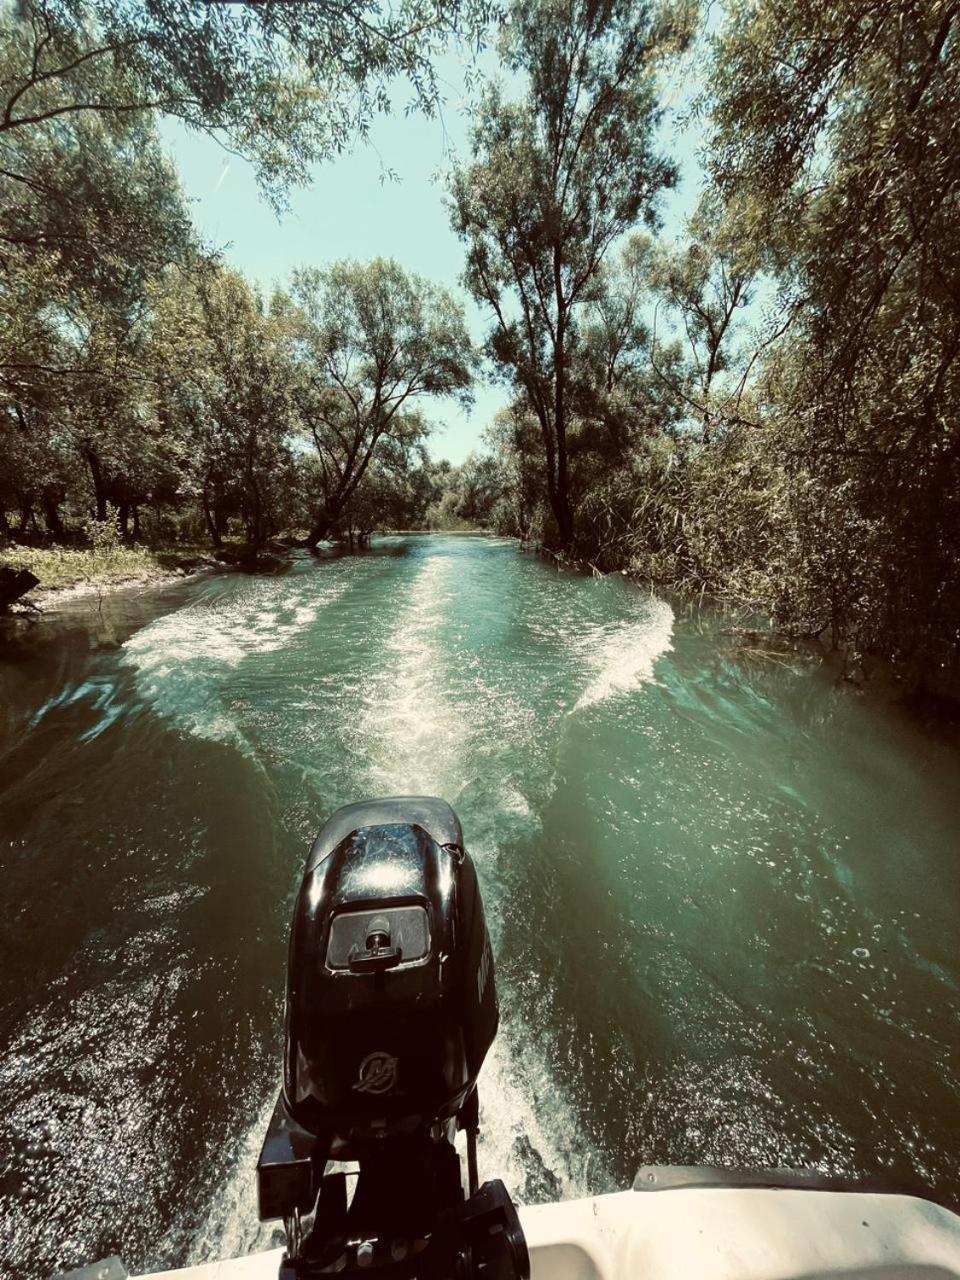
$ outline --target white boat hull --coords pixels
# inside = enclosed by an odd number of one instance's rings
[[[960,1280],[960,1218],[943,1207],[913,1196],[830,1190],[688,1186],[646,1192],[630,1191],[519,1209],[531,1257],[532,1280]],[[218,1260],[175,1271],[145,1275],[139,1280],[275,1280],[282,1254],[281,1249],[229,1260]]]

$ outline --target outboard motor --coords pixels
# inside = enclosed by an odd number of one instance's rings
[[[311,848],[294,914],[288,962],[283,1085],[257,1165],[260,1219],[283,1218],[288,1240],[280,1275],[286,1279],[375,1268],[382,1277],[485,1277],[489,1280],[527,1280],[530,1265],[517,1213],[501,1181],[478,1184],[476,1150],[478,1123],[477,1076],[499,1025],[493,960],[475,868],[465,849],[459,819],[445,801],[428,797],[398,797],[348,805],[331,816]],[[455,1134],[465,1132],[468,1192],[465,1197]],[[348,1195],[348,1175],[335,1165],[358,1165],[352,1199]]]

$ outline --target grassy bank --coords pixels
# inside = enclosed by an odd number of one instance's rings
[[[0,564],[29,571],[39,579],[39,586],[28,595],[28,600],[52,591],[98,589],[130,583],[154,581],[193,569],[211,560],[209,550],[201,547],[180,545],[158,548],[117,544],[104,547],[36,547],[13,544],[0,550]]]

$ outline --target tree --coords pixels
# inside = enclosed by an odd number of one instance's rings
[[[18,479],[19,493],[4,498],[20,507],[22,529],[36,505],[43,509],[48,532],[59,537],[63,531],[59,508],[69,491],[80,492],[86,472],[99,518],[105,518],[108,499],[125,510],[134,500],[128,486],[142,487],[153,435],[141,360],[149,283],[188,251],[191,234],[179,187],[148,120],[108,121],[89,117],[40,125],[0,140],[5,169],[0,176],[0,396],[11,427],[3,441],[4,470]],[[46,474],[36,473],[42,458]]]
[[[956,662],[960,632],[960,508],[960,156],[958,8],[946,0],[866,8],[849,0],[786,5],[733,3],[715,40],[707,103],[714,127],[710,160],[717,190],[739,222],[740,234],[779,276],[789,328],[771,355],[763,382],[768,456],[777,462],[782,563],[775,605],[781,617],[812,628],[829,625],[836,639],[910,660],[919,672]]]
[[[315,547],[338,523],[383,439],[392,437],[411,447],[426,434],[426,425],[415,407],[426,397],[452,397],[469,404],[474,358],[462,306],[445,290],[403,270],[395,261],[378,259],[368,264],[342,261],[325,270],[307,269],[295,273],[292,294],[303,313],[299,345],[299,410],[314,446],[319,466],[319,489],[307,545]]]
[[[31,0],[21,4],[7,40],[21,53],[21,72],[6,79],[0,134],[58,116],[97,111],[111,115],[159,109],[223,140],[256,162],[265,181],[303,179],[307,163],[330,155],[367,129],[372,113],[388,107],[385,84],[399,74],[410,78],[416,103],[431,110],[438,97],[432,58],[451,36],[462,36],[474,45],[480,40],[490,12],[487,6],[414,0],[387,13],[319,3],[295,6],[276,0],[192,9],[173,3],[119,7],[100,0]],[[100,79],[105,64],[116,73],[108,88]]]
[[[192,7],[171,2],[117,7],[102,0],[24,0],[5,9],[0,28],[0,531],[29,530],[64,535],[64,504],[75,522],[87,509],[103,520],[110,504],[137,537],[142,504],[182,511],[197,500],[215,545],[238,517],[250,547],[257,548],[286,520],[298,521],[303,455],[290,447],[302,425],[297,413],[324,382],[310,362],[309,321],[286,299],[265,300],[198,250],[174,174],[156,142],[155,112],[175,115],[254,160],[261,182],[275,200],[317,160],[363,135],[374,112],[389,107],[386,82],[405,75],[418,105],[428,110],[438,101],[432,57],[449,38],[465,38],[475,50],[488,16],[487,0],[406,0],[389,11],[282,2]],[[408,444],[422,437],[426,426],[411,406],[416,395],[463,385],[457,371],[445,370],[442,340],[433,383],[427,358],[409,388],[410,405],[389,404],[397,389],[384,384],[383,403],[365,415],[374,444],[383,433]],[[346,502],[368,459],[365,442],[330,503]],[[443,301],[431,296],[419,319],[444,326]]]
[[[495,511],[508,495],[510,483],[503,459],[499,455],[489,452],[471,452],[458,467],[447,463],[444,471],[437,475],[436,491],[427,517],[430,526],[441,529],[463,528],[490,529],[494,527]]]
[[[381,441],[377,457],[372,461],[354,492],[342,519],[341,532],[345,533],[350,545],[365,544],[375,529],[408,529],[422,527],[433,488],[428,460],[422,444],[418,442],[410,445],[394,437],[387,437]]]
[[[744,246],[735,225],[726,224],[711,192],[690,221],[686,243],[675,246],[661,245],[651,259],[647,282],[684,332],[688,358],[686,376],[681,383],[658,365],[655,350],[649,354],[654,372],[683,407],[684,417],[697,419],[701,443],[707,445],[718,422],[735,419],[754,360],[744,360],[732,387],[720,388],[724,373],[730,368],[737,322],[751,301],[751,288],[758,271],[748,246]]]
[[[472,163],[456,169],[452,183],[452,218],[468,252],[464,281],[475,298],[489,306],[495,318],[487,353],[535,414],[541,428],[548,495],[559,547],[570,547],[575,534],[568,451],[570,367],[579,342],[578,311],[595,297],[602,261],[618,238],[640,221],[653,222],[656,195],[674,180],[673,166],[656,152],[653,134],[659,115],[654,96],[653,65],[670,32],[657,30],[646,5],[619,0],[517,0],[504,42],[507,66],[528,76],[529,90],[521,102],[508,102],[497,87],[488,88],[471,136]]]
[[[198,498],[212,544],[221,545],[230,515],[240,518],[248,551],[256,553],[290,515],[291,497],[296,491],[296,459],[291,447],[299,426],[293,388],[297,374],[294,351],[296,335],[287,300],[281,296],[268,302],[236,271],[225,269],[215,261],[198,259],[192,272],[171,274],[155,301],[152,355],[158,398],[158,414],[169,435],[189,442],[189,463],[182,486]]]
[[[49,121],[99,113],[112,119],[159,110],[213,136],[255,163],[263,185],[277,197],[290,182],[304,182],[312,163],[331,156],[367,133],[373,114],[389,109],[388,85],[401,75],[411,84],[414,104],[431,112],[439,102],[433,59],[455,37],[478,49],[492,12],[488,0],[407,0],[384,11],[376,5],[344,5],[325,0],[296,4],[278,0],[190,5],[174,0],[118,5],[109,0],[23,0],[5,8],[1,55],[5,68],[0,89],[0,137]]]
[[[517,399],[511,405],[497,413],[484,434],[484,440],[499,463],[503,480],[502,492],[491,514],[492,527],[498,532],[523,539],[543,538],[545,494],[546,490],[540,425],[521,399]]]

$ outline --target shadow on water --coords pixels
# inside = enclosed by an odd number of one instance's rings
[[[226,746],[183,737],[140,705],[132,673],[116,662],[123,642],[157,610],[158,600],[111,597],[100,610],[79,604],[52,623],[44,621],[5,658],[2,757],[2,854],[5,912],[0,973],[0,1248],[4,1274],[42,1275],[62,1265],[119,1251],[139,1261],[184,1213],[219,1178],[231,1138],[271,1084],[275,1065],[266,1058],[262,1027],[278,1022],[292,847],[286,851],[273,788],[261,769]],[[178,587],[163,603],[183,604],[196,590]]]
[[[286,931],[307,842],[332,808],[369,793],[443,793],[459,810],[479,871],[496,946],[503,1031],[481,1078],[483,1174],[504,1177],[521,1201],[549,1199],[628,1185],[640,1163],[812,1165],[960,1194],[958,1046],[960,1023],[958,752],[953,742],[849,691],[803,654],[761,661],[723,634],[730,620],[705,610],[687,618],[622,582],[558,573],[499,540],[390,538],[359,554],[297,555],[282,575],[209,577],[146,595],[111,596],[40,622],[0,663],[0,835],[5,911],[0,972],[0,1270],[15,1277],[41,1274],[117,1251],[134,1270],[238,1252],[270,1241],[256,1226],[252,1174],[265,1109],[277,1084]]]
[[[953,925],[960,903],[955,853],[960,817],[955,742],[927,733],[899,709],[878,706],[843,687],[807,657],[758,666],[723,639],[717,621],[679,629],[641,703],[609,703],[591,720],[573,717],[559,745],[557,779],[536,838],[503,850],[504,860],[524,868],[511,899],[512,928],[503,933],[501,963],[527,978],[516,986],[522,1035],[548,1056],[558,1077],[573,1081],[578,1123],[608,1160],[615,1182],[625,1186],[639,1162],[711,1164],[739,1167],[811,1166],[836,1173],[871,1174],[960,1203],[960,1171],[955,1136],[960,1118],[960,985]]]

